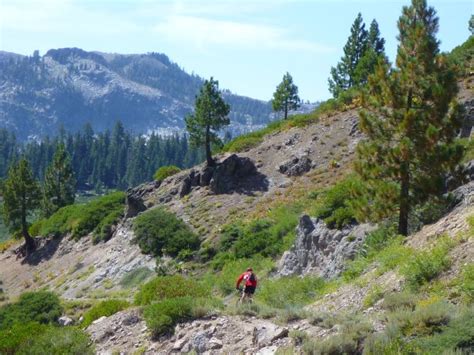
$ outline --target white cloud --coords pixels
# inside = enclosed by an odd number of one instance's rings
[[[282,29],[274,26],[224,20],[219,20],[202,17],[179,15],[171,15],[154,27],[154,31],[170,40],[194,44],[197,48],[204,49],[210,45],[227,45],[233,47],[273,49],[282,50],[301,50],[310,52],[321,53],[331,52],[333,48],[301,39],[293,39],[288,31]]]

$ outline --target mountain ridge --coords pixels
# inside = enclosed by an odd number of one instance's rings
[[[83,50],[79,48],[49,49],[42,57],[36,50],[32,57],[4,51],[0,51],[0,123],[17,134],[22,139],[56,134],[61,126],[73,131],[80,129],[87,122],[91,123],[94,129],[100,131],[111,127],[117,120],[121,120],[125,127],[139,133],[154,131],[164,134],[180,132],[184,129],[184,117],[193,110],[195,97],[204,80],[200,77],[186,72],[164,54],[157,53],[135,54],[122,54]],[[223,90],[223,96],[231,106],[231,124],[228,130],[234,135],[244,133],[264,126],[275,117],[268,102],[234,94],[227,90]]]

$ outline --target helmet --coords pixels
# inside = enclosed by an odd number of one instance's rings
[[[246,271],[253,271],[253,270],[250,266],[249,269],[248,267]]]

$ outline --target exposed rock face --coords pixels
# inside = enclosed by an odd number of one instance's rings
[[[237,188],[242,179],[257,173],[257,170],[254,164],[249,158],[239,157],[237,155],[233,154],[215,167],[212,178],[210,181],[210,187],[213,192],[218,194],[227,192]]]
[[[285,162],[279,166],[279,171],[283,174],[290,176],[299,176],[309,171],[312,167],[312,161],[306,155],[301,157],[295,157]]]
[[[297,237],[294,246],[288,251],[284,253],[279,263],[278,273],[282,276],[308,274],[310,273],[319,275],[325,278],[332,278],[338,276],[343,270],[345,264],[348,259],[353,259],[364,241],[367,234],[376,228],[372,225],[364,224],[351,227],[347,227],[342,230],[333,229],[329,229],[322,220],[305,215],[301,217],[299,225],[297,228]]]
[[[126,204],[126,208],[125,217],[128,218],[135,217],[139,213],[147,209],[142,198],[159,187],[161,183],[158,181],[154,181],[152,182],[146,183],[133,188],[127,190]]]
[[[181,198],[190,193],[194,187],[201,186],[208,186],[213,193],[220,194],[229,193],[236,190],[245,185],[245,179],[255,176],[258,180],[258,171],[251,159],[244,157],[240,157],[235,154],[233,154],[228,157],[214,166],[204,166],[201,171],[191,170],[189,174],[182,179],[179,189],[179,195]]]

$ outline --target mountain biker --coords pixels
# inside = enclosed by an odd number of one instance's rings
[[[242,273],[237,280],[236,287],[236,289],[240,291],[240,285],[242,281],[244,286],[242,291],[242,295],[239,302],[243,302],[246,298],[250,301],[252,300],[252,296],[254,293],[257,286],[257,278],[255,274],[254,275],[253,270],[250,266],[249,268],[247,268],[246,272]]]

